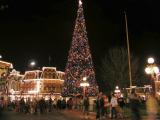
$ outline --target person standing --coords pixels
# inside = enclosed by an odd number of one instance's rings
[[[104,100],[102,96],[102,92],[100,92],[97,97],[96,102],[96,120],[98,120],[102,118],[104,106]]]
[[[119,97],[117,100],[118,101],[118,105],[119,105],[121,109],[123,109],[125,105],[124,98],[123,97]]]
[[[132,89],[130,97],[130,105],[132,116],[132,118],[130,119],[135,120],[141,120],[140,111],[139,112],[140,101],[137,94],[136,95],[135,89]]]
[[[104,103],[104,116],[108,117],[107,116],[109,115],[109,111],[110,107],[109,108],[110,105],[108,97],[109,96],[103,95]]]
[[[0,99],[0,111],[3,111],[4,107],[4,100],[2,96]]]
[[[110,101],[111,109],[111,119],[116,118],[117,117],[116,108],[118,106],[117,97],[116,99],[114,92],[111,97],[111,103]]]
[[[83,103],[83,113],[84,117],[88,119],[89,111],[89,98],[87,97],[85,97]]]
[[[43,97],[42,97],[39,102],[40,114],[43,114],[45,110],[45,101]]]
[[[50,113],[52,110],[52,101],[51,96],[48,102],[48,107]]]

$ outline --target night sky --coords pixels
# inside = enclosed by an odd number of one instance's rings
[[[28,64],[31,59],[37,60],[37,67],[48,66],[49,62],[48,58],[51,57],[50,65],[57,67],[58,70],[64,71],[72,38],[75,22],[77,10],[77,0],[0,0],[0,54],[4,57],[2,59],[13,63],[15,69],[23,72],[28,69]],[[124,15],[124,10],[126,11],[128,20],[129,37],[131,50],[131,53],[139,57],[143,61],[151,55],[155,57],[160,64],[160,58],[159,53],[160,49],[159,45],[160,37],[160,10],[159,3],[156,3],[156,0],[124,0],[123,2],[120,0],[83,0],[84,12],[90,47],[92,54],[94,64],[96,69],[100,66],[101,61],[108,49],[119,46],[123,46],[126,47],[126,41]]]

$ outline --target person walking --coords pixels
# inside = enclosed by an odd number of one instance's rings
[[[147,119],[148,120],[156,120],[158,111],[158,108],[159,106],[157,101],[153,94],[149,95],[149,96],[146,102],[147,114],[148,114]]]
[[[139,112],[140,101],[138,96],[135,91],[135,89],[132,89],[130,97],[130,106],[132,115],[131,118],[133,120],[141,120],[140,111]]]
[[[84,118],[88,119],[89,111],[89,98],[87,97],[85,97],[83,103],[83,112]]]
[[[102,92],[100,92],[97,97],[96,102],[96,120],[100,120],[102,118],[104,106],[104,100],[102,96]]]

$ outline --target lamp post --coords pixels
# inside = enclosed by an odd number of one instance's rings
[[[87,78],[85,77],[83,77],[83,80],[80,84],[81,87],[83,87],[83,101],[85,97],[85,91],[86,87],[90,86],[89,85],[88,81],[87,83]]]
[[[35,69],[37,65],[37,62],[34,60],[30,60],[28,64],[28,68],[31,70]]]
[[[146,74],[150,74],[152,79],[153,79],[151,82],[153,93],[155,97],[156,94],[156,85],[155,84],[157,80],[157,76],[155,76],[159,73],[159,69],[155,63],[155,62],[154,58],[151,57],[147,59],[147,61],[148,63],[146,68],[145,69]]]
[[[35,61],[31,61],[30,66],[33,67],[37,64],[36,63]]]

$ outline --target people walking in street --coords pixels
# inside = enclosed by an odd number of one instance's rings
[[[48,102],[48,111],[51,112],[52,110],[52,101],[51,96]]]
[[[121,106],[119,107],[123,109],[125,105],[124,98],[122,97],[120,97],[117,99],[118,103],[118,105]]]
[[[52,106],[54,107],[52,108],[56,110],[57,108],[57,98],[54,99],[52,104],[54,104]]]
[[[4,107],[4,100],[2,96],[0,99],[0,111],[3,111]]]
[[[104,105],[104,100],[102,96],[102,92],[100,92],[97,97],[96,102],[96,120],[100,120],[101,119],[103,115]]]
[[[46,104],[44,98],[41,98],[41,100],[39,102],[40,113],[43,114],[44,113],[46,108]]]
[[[31,105],[30,107],[31,102],[29,98],[28,99],[25,104],[25,114],[29,114],[30,112]]]
[[[69,98],[68,102],[67,100],[67,107],[70,111],[71,110],[73,106],[73,102],[72,98]]]
[[[111,108],[111,119],[118,117],[117,116],[116,108],[118,105],[117,98],[116,98],[114,93],[112,93],[110,105],[112,106],[110,106]]]
[[[87,97],[85,97],[83,103],[83,113],[84,117],[88,119],[89,111],[89,98]]]
[[[108,97],[109,96],[103,95],[104,103],[104,116],[107,117],[108,117],[109,113],[110,105]]]
[[[24,112],[25,108],[25,103],[24,98],[20,98],[22,99],[19,101],[20,108],[20,112]]]
[[[130,97],[130,106],[132,115],[131,118],[133,120],[141,120],[140,111],[139,112],[140,101],[138,96],[135,91],[135,89],[132,89]]]
[[[157,115],[158,111],[158,106],[159,106],[155,97],[153,97],[155,96],[151,94],[151,96],[150,94],[146,102],[147,113],[148,115],[147,120],[156,120]]]
[[[66,109],[66,100],[63,98],[61,102],[61,107],[63,110]]]
[[[33,102],[34,114],[37,114],[38,108],[38,102],[36,98],[35,99],[34,97]]]

